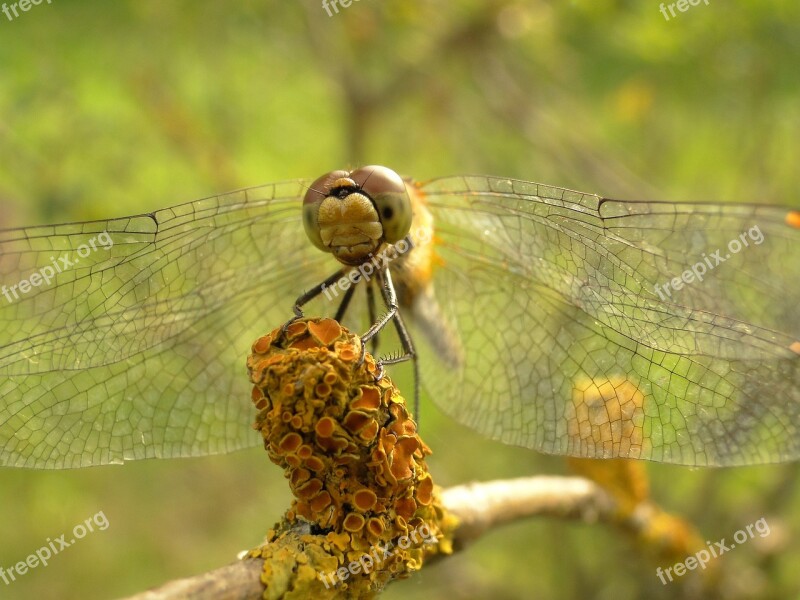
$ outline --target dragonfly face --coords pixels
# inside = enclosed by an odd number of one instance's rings
[[[492,177],[450,177],[419,184],[404,182],[413,217],[409,235],[414,247],[388,262],[400,307],[415,338],[423,387],[432,400],[459,421],[496,439],[550,453],[591,457],[627,457],[690,465],[736,465],[792,460],[800,456],[800,213],[777,206],[625,202],[533,183]],[[394,176],[373,190],[369,170],[328,174],[321,182],[291,181],[242,190],[127,218],[0,231],[0,465],[40,468],[65,468],[151,457],[196,456],[258,445],[243,367],[251,342],[286,319],[297,295],[330,276],[331,260],[314,245],[329,251],[352,271],[365,267],[364,256],[401,243],[406,225],[388,227],[377,190],[386,191],[391,214],[404,210]],[[320,212],[326,199],[355,196],[344,223]],[[345,325],[358,332],[369,322],[363,300],[355,297]],[[308,314],[333,314],[339,288],[321,296]]]
[[[334,171],[319,178],[311,185],[305,195],[303,203],[303,221],[306,233],[314,245],[324,251],[332,253],[341,263],[348,265],[358,265],[370,259],[383,243],[395,244],[408,234],[412,219],[411,205],[404,181],[394,172],[382,166],[368,166],[351,172]]]

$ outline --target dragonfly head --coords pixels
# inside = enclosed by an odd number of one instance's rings
[[[305,195],[303,207],[303,219],[305,231],[314,245],[324,251],[332,253],[340,262],[349,265],[358,265],[368,260],[385,243],[395,244],[408,234],[412,216],[411,205],[404,181],[397,173],[383,166],[367,166],[349,172],[343,170],[333,171],[317,179],[309,188]]]

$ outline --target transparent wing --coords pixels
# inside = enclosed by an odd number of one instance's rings
[[[336,266],[306,241],[301,221],[302,180],[242,190],[128,218],[0,231],[0,311],[0,465],[39,468],[63,468],[112,463],[148,457],[194,456],[228,451],[261,443],[250,427],[252,412],[244,363],[252,341],[290,317],[292,304],[301,291],[316,284]]]
[[[422,352],[423,385],[449,414],[466,425],[496,439],[550,453],[590,457],[633,457],[689,465],[732,465],[800,459],[800,317],[800,232],[797,213],[783,208],[749,205],[689,204],[622,202],[532,183],[483,177],[458,177],[432,181],[422,187],[434,219],[438,259],[433,281],[440,309],[465,352],[460,367],[434,360],[438,352],[417,335]]]

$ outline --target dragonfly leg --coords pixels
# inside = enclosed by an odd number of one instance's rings
[[[326,279],[301,295],[296,299],[293,309],[295,315],[282,326],[282,333],[285,334],[288,327],[294,322],[304,316],[302,309],[303,306],[323,292],[326,288],[330,287],[344,275],[347,269],[342,268]],[[345,306],[350,300],[346,295],[342,302]]]
[[[382,295],[388,310],[384,315],[374,321],[371,326],[361,337],[362,346],[359,364],[363,362],[366,349],[366,343],[376,336],[397,313],[398,309],[398,304],[393,284],[388,269],[376,271],[376,277],[381,287]]]
[[[335,320],[341,323],[355,291],[357,285],[351,285],[345,293],[334,317]]]
[[[413,414],[419,424],[419,376],[417,356],[410,334],[406,327],[400,312],[398,311],[395,316],[394,322],[397,332],[405,353],[403,356],[385,358],[381,358],[378,363],[381,375],[385,364],[394,364],[410,360],[412,361],[412,365],[414,381],[414,410]]]
[[[372,278],[367,283],[366,291],[369,322],[373,324],[376,320],[376,311],[374,290],[372,286]],[[377,351],[379,343],[379,334],[375,334],[371,341],[372,352],[373,356]]]
[[[379,319],[375,320],[370,328],[362,337],[361,362],[364,358],[366,342],[375,337],[390,320],[394,321],[404,353],[405,354],[383,358],[377,361],[378,372],[376,379],[381,379],[384,373],[384,365],[395,364],[411,360],[413,365],[414,379],[414,414],[418,415],[419,399],[419,382],[417,358],[412,339],[398,310],[398,303],[390,272],[386,270],[376,272],[376,277],[381,286],[382,295],[388,309],[387,313]]]

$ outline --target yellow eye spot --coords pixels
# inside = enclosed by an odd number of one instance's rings
[[[787,213],[785,220],[787,224],[792,227],[800,229],[800,211],[791,211]]]

